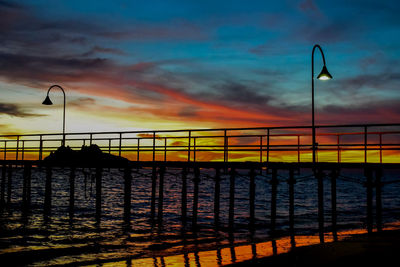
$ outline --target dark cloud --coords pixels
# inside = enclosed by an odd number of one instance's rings
[[[348,79],[343,79],[339,81],[339,86],[346,90],[341,91],[344,91],[351,93],[358,92],[362,89],[368,89],[366,90],[375,89],[384,89],[386,93],[398,89],[400,85],[400,72],[380,72],[373,74],[362,74],[347,78]]]
[[[326,123],[337,123],[338,121],[342,123],[398,123],[400,116],[400,107],[397,101],[378,101],[370,99],[368,102],[357,104],[355,103],[351,106],[326,105],[320,112],[321,116],[319,117]]]
[[[312,17],[319,18],[323,17],[323,15],[320,9],[313,0],[305,0],[301,2],[300,2],[298,6],[301,11]]]
[[[88,51],[82,54],[83,57],[90,57],[99,54],[107,54],[122,55],[126,55],[126,53],[121,50],[113,48],[101,47],[96,45],[96,46],[93,47]]]
[[[181,117],[196,117],[198,114],[199,109],[193,106],[188,106],[183,108],[178,112],[178,116]]]
[[[233,104],[240,104],[262,106],[266,106],[273,98],[269,96],[261,94],[262,91],[257,89],[248,87],[247,85],[233,82],[226,82],[225,84],[219,85],[215,87],[217,93],[217,97],[219,101],[225,102]]]
[[[96,104],[96,100],[92,98],[88,97],[82,97],[75,100],[69,101],[68,104],[70,106],[78,106],[78,107],[94,105]]]
[[[39,116],[43,116],[45,115],[30,113],[25,111],[21,109],[18,105],[14,104],[4,103],[0,103],[0,114],[3,114],[18,117],[26,117]]]
[[[17,3],[3,0],[0,0],[0,8],[6,8],[17,9],[22,7],[18,4]]]
[[[35,56],[18,54],[0,53],[0,75],[11,81],[22,81],[43,82],[47,82],[52,80],[65,81],[78,78],[79,77],[84,79],[84,76],[90,73],[108,70],[112,64],[109,60],[98,58],[90,59],[78,58],[60,58],[41,56]]]

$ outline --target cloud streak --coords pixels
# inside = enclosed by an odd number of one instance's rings
[[[0,115],[7,115],[17,117],[32,117],[43,116],[45,115],[32,113],[22,110],[24,109],[15,104],[4,103],[0,103]]]

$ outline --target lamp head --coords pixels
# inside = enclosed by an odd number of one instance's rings
[[[328,71],[326,67],[327,66],[323,66],[323,67],[320,73],[317,77],[317,79],[322,80],[328,80],[332,79],[332,77],[330,73]]]
[[[47,95],[45,99],[42,103],[44,105],[52,105],[53,104],[48,95]]]

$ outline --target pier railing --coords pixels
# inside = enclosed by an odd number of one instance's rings
[[[150,131],[98,132],[65,133],[65,145],[77,151],[84,145],[97,144],[102,151],[116,155],[126,157],[133,161],[177,161],[200,162],[208,161],[221,162],[231,162],[235,161],[244,162],[310,162],[312,158],[312,139],[310,126],[297,126],[293,127],[270,127],[168,130]],[[317,154],[317,161],[322,162],[399,163],[400,163],[400,123],[398,124],[368,124],[346,125],[324,125],[316,126]],[[43,134],[0,135],[0,158],[7,160],[41,160],[61,145],[64,139],[63,134],[57,133]]]

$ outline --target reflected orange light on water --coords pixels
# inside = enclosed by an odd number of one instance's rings
[[[192,252],[181,255],[159,256],[151,258],[135,259],[125,261],[115,262],[104,264],[104,266],[152,266],[156,267],[161,266],[197,266],[195,267],[221,266],[251,260],[257,258],[261,258],[290,252],[295,247],[302,247],[320,244],[320,240],[318,235],[300,235],[290,237],[290,236],[264,242],[220,248],[216,250]],[[341,231],[337,233],[337,240],[339,241],[354,235],[366,234],[368,230],[362,229],[354,229]],[[400,221],[389,225],[384,230],[394,230],[400,228]],[[325,235],[325,243],[334,242],[334,237],[331,232]]]

